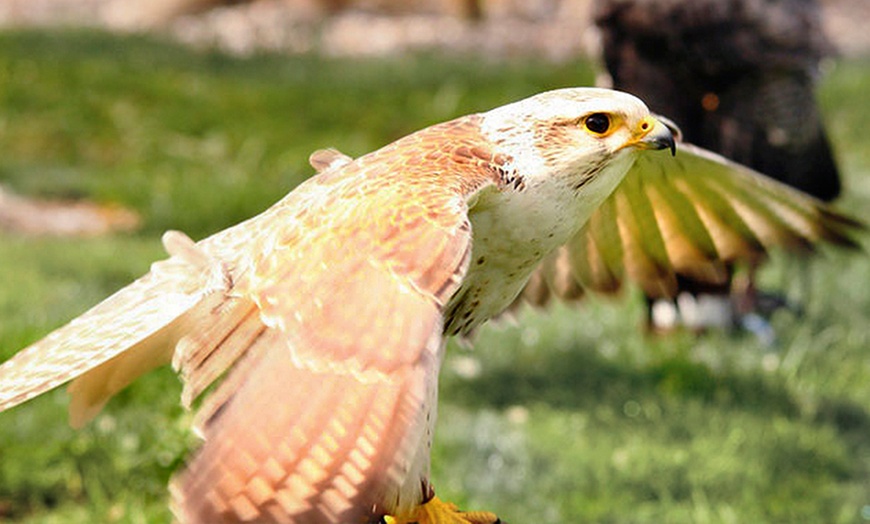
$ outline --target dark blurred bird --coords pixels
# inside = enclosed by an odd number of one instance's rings
[[[714,151],[823,200],[830,201],[841,192],[839,172],[815,101],[814,88],[822,60],[833,51],[822,30],[819,6],[814,0],[597,0],[594,17],[602,35],[604,61],[615,88],[635,94],[647,102],[652,111],[667,115],[682,129],[685,140]],[[718,286],[702,285],[683,275],[679,281],[689,303],[696,304],[698,295],[707,297],[707,307],[715,311],[731,310],[727,301],[710,302],[711,296],[728,297],[730,281]],[[695,313],[680,311],[681,307],[663,309],[671,320],[683,315],[683,323],[693,327]],[[716,319],[697,319],[702,324],[729,324],[731,319],[720,316]],[[654,301],[650,299],[650,322],[655,328]]]

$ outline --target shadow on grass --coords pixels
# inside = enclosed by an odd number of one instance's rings
[[[480,375],[472,379],[450,378],[444,394],[452,402],[469,407],[501,409],[516,405],[543,404],[556,409],[590,410],[606,402],[621,411],[627,401],[655,397],[663,399],[689,399],[720,408],[732,409],[766,417],[807,418],[817,423],[828,424],[845,434],[866,434],[870,429],[870,415],[867,408],[843,399],[820,399],[809,414],[797,394],[789,390],[786,384],[759,371],[735,370],[715,371],[705,364],[691,360],[689,355],[677,354],[655,359],[645,365],[617,362],[603,356],[591,344],[577,343],[566,349],[542,353],[532,365],[512,365],[485,366]]]

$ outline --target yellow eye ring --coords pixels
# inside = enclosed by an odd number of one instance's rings
[[[611,124],[611,119],[609,115],[600,112],[590,114],[583,119],[583,124],[586,129],[591,132],[598,135],[604,135],[610,130]]]

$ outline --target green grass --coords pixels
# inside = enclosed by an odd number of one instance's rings
[[[783,313],[772,319],[781,339],[775,348],[765,348],[750,336],[718,335],[646,339],[638,329],[643,312],[637,297],[588,300],[582,307],[522,312],[519,325],[484,328],[472,352],[451,345],[443,375],[441,410],[433,469],[439,493],[468,507],[495,510],[512,523],[598,522],[603,523],[856,523],[870,521],[870,262],[866,255],[826,251],[803,274],[781,256],[762,275],[767,285],[799,294],[799,278],[811,278],[813,293],[803,317]],[[92,33],[4,33],[0,37],[0,182],[30,194],[86,197],[125,204],[143,213],[145,228],[136,235],[83,240],[35,239],[0,236],[0,358],[8,357],[142,273],[161,255],[159,233],[173,227],[199,238],[264,209],[312,172],[305,159],[312,150],[333,145],[355,156],[430,123],[489,108],[548,88],[591,83],[589,64],[497,63],[429,56],[379,61],[356,61],[265,55],[243,60],[140,38],[120,38]],[[0,416],[0,520],[31,523],[168,522],[165,485],[195,442],[186,429],[190,416],[178,406],[179,382],[165,368],[142,379],[119,395],[93,424],[76,433],[65,424],[65,395],[60,389]],[[870,202],[870,148],[864,131],[869,117],[870,61],[840,63],[822,87],[821,99],[850,189],[841,205],[860,216]]]

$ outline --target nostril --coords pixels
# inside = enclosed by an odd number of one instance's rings
[[[641,129],[644,131],[648,130],[650,125],[649,124],[648,122],[643,122],[641,125]]]

